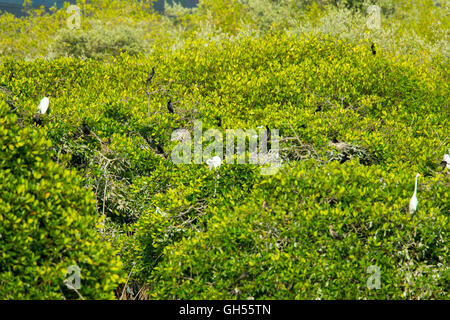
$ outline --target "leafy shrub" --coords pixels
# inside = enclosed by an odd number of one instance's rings
[[[146,50],[162,31],[166,29],[168,25],[160,25],[158,16],[154,12],[149,2],[154,1],[116,0],[107,1],[97,0],[78,0],[75,4],[81,8],[81,29],[76,33],[67,29],[67,20],[71,15],[66,11],[70,3],[66,2],[64,8],[58,9],[54,6],[48,12],[44,9],[29,9],[26,16],[19,18],[7,13],[0,14],[0,31],[2,35],[0,39],[0,57],[14,56],[29,59],[43,58],[45,57],[52,58],[61,56],[72,55],[103,57],[107,54],[114,55],[121,51],[121,45],[131,53],[141,52]],[[74,46],[75,41],[82,49],[78,51]]]
[[[50,55],[57,57],[65,56],[70,57],[100,59],[118,55],[122,52],[126,52],[131,55],[134,55],[145,51],[146,44],[143,39],[143,29],[135,28],[121,25],[109,26],[100,24],[96,24],[93,28],[87,31],[81,31],[66,29],[62,29],[56,36],[53,50]]]
[[[0,195],[0,250],[1,254],[0,271],[0,298],[5,299],[60,299],[64,296],[69,297],[78,297],[73,293],[68,292],[63,283],[67,269],[74,264],[81,269],[81,287],[78,292],[85,298],[109,299],[113,297],[113,293],[121,278],[120,263],[114,255],[114,251],[107,242],[102,241],[95,228],[98,224],[92,192],[84,189],[82,182],[75,172],[63,168],[51,160],[48,150],[50,142],[43,137],[44,130],[31,127],[22,128],[18,123],[18,118],[4,102],[0,102],[0,168]]]
[[[151,55],[131,55],[118,50],[93,52],[92,59],[69,58],[25,60],[4,58],[0,66],[0,98],[18,113],[21,126],[30,127],[36,100],[46,94],[53,103],[41,126],[52,142],[47,155],[67,168],[76,168],[85,185],[95,193],[97,213],[106,217],[99,233],[118,250],[132,290],[148,284],[150,298],[448,298],[445,281],[448,276],[448,177],[440,166],[443,153],[447,152],[448,90],[445,51],[440,49],[446,40],[444,11],[426,0],[409,7],[406,0],[392,10],[394,1],[376,1],[383,9],[382,31],[367,30],[365,6],[323,5],[322,1],[235,1],[210,0],[191,10],[169,8],[169,16],[159,17],[143,9],[136,1],[79,1],[83,14],[82,30],[76,32],[85,39],[97,19],[109,27],[114,23],[141,32]],[[183,128],[192,133],[194,120],[202,120],[204,130],[265,127],[280,129],[283,169],[274,177],[261,176],[258,166],[225,164],[211,172],[205,164],[175,166],[170,159],[172,130]],[[45,29],[43,19],[64,25],[65,13],[13,21],[38,34]],[[419,181],[419,210],[413,218],[406,211],[417,171],[423,174]],[[366,290],[367,268],[375,264],[381,269],[381,290]],[[9,16],[0,17],[0,27],[7,31],[0,44],[7,48],[15,32]],[[19,38],[10,51],[23,57],[26,38]],[[148,87],[144,82],[153,66],[157,73]],[[166,109],[169,98],[173,101],[174,114]],[[378,54],[370,52],[374,41]],[[49,39],[39,44],[47,49]],[[38,43],[30,41],[30,52]],[[439,18],[443,23],[429,23]],[[409,19],[413,28],[403,22]],[[329,228],[339,235],[336,239]]]
[[[164,248],[165,259],[155,267],[150,294],[155,299],[237,299],[364,299],[368,298],[389,299],[413,298],[426,299],[432,298],[449,299],[446,283],[448,276],[448,206],[449,198],[444,186],[446,179],[443,175],[422,182],[419,192],[421,199],[421,215],[416,219],[409,216],[404,210],[410,197],[412,172],[387,173],[379,167],[361,167],[356,160],[341,166],[337,161],[321,167],[312,161],[307,160],[258,184],[245,203],[231,210],[220,206],[208,223],[208,231],[193,234]],[[381,270],[381,289],[371,291],[366,284],[370,276],[368,269],[373,264]],[[332,236],[331,229],[339,236]]]
[[[198,43],[176,52],[171,60],[171,78],[197,84],[198,98],[205,107],[199,111],[203,119],[223,118],[222,126],[226,128],[248,128],[265,123],[280,129],[283,136],[296,136],[289,124],[297,133],[299,141],[294,145],[287,143],[281,146],[299,151],[308,146],[304,159],[315,159],[304,164],[286,158],[286,165],[294,168],[267,179],[234,170],[231,164],[220,169],[220,177],[229,176],[234,183],[248,179],[250,189],[221,187],[218,200],[211,193],[213,176],[200,174],[195,167],[179,167],[171,174],[170,189],[153,196],[154,206],[144,213],[133,227],[135,233],[124,242],[124,263],[137,280],[149,280],[152,298],[283,298],[444,298],[446,294],[444,283],[447,270],[447,229],[448,194],[445,190],[449,178],[437,172],[439,162],[435,150],[445,151],[438,136],[425,138],[427,130],[435,130],[439,136],[445,136],[442,125],[448,121],[443,110],[447,87],[431,74],[424,73],[413,62],[403,63],[385,58],[374,58],[367,44],[354,47],[347,42],[326,37],[309,39],[276,35],[263,39],[246,38],[239,41],[225,41],[198,52],[194,50]],[[431,179],[422,182],[421,214],[420,220],[411,219],[405,208],[412,193],[411,182],[417,170]],[[369,291],[366,285],[366,269],[372,264],[380,267],[386,287],[380,291]],[[329,234],[329,225],[349,236],[337,246]],[[344,158],[341,154],[361,159],[342,166],[334,161]],[[248,267],[250,279],[240,285],[235,282]],[[205,199],[208,208],[194,214],[200,199]],[[267,212],[261,207],[264,200],[275,211]],[[299,172],[306,172],[307,180],[299,184]],[[411,258],[410,249],[418,255]],[[411,119],[415,119],[416,126],[411,126]],[[317,103],[323,107],[318,112]]]

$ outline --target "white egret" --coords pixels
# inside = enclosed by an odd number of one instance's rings
[[[214,158],[208,159],[206,161],[207,166],[208,164],[209,170],[211,170],[220,167],[222,162],[221,158],[217,156],[212,157]]]
[[[220,157],[219,156],[215,156],[210,159],[207,159],[206,162],[209,168],[209,170],[212,170],[220,167],[222,163],[222,161]],[[218,181],[220,177],[219,173],[217,173],[216,178],[216,185],[214,191],[214,198],[216,195],[216,191],[218,183]]]
[[[49,104],[49,98],[47,97],[45,97],[41,99],[41,100],[38,107],[38,110],[33,117],[33,120],[35,124],[40,126],[41,124],[41,115],[45,114],[47,112]]]
[[[49,99],[48,97],[44,97],[40,102],[39,107],[38,105],[38,110],[41,114],[45,114],[47,112],[49,104]]]
[[[417,210],[418,203],[417,194],[417,184],[418,178],[420,175],[418,172],[415,179],[415,187],[413,195],[410,200],[409,205],[409,212],[412,216]]]
[[[450,155],[448,154],[444,154],[444,155],[443,159],[441,163],[443,167],[443,168],[447,168],[445,169],[450,170]],[[449,152],[450,154],[450,150],[449,148]]]

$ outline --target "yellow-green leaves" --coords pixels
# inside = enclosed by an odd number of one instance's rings
[[[122,279],[122,273],[117,269],[118,261],[110,247],[104,245],[94,228],[96,216],[92,193],[83,188],[79,177],[72,172],[54,163],[48,148],[48,142],[42,135],[42,129],[32,128],[21,128],[5,103],[0,100],[0,129],[8,128],[8,134],[0,136],[0,144],[13,147],[0,150],[0,164],[2,168],[0,172],[0,213],[0,250],[2,259],[0,259],[0,296],[4,299],[62,299],[64,294],[66,298],[74,298],[78,296],[65,289],[63,271],[74,263],[82,269],[82,281],[80,292],[86,298],[113,298],[113,291]],[[102,285],[101,289],[94,288],[98,283]]]

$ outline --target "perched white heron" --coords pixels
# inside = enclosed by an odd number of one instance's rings
[[[49,98],[47,97],[45,97],[41,99],[41,100],[38,107],[38,110],[33,117],[34,124],[41,125],[41,115],[45,114],[47,112],[49,105]]]
[[[43,97],[45,98],[42,98],[38,107],[38,111],[42,114],[45,114],[47,112],[49,105],[49,98],[47,97]]]
[[[217,168],[221,166],[222,162],[221,158],[217,156],[212,157],[214,158],[208,159],[206,161],[207,166],[208,164],[209,170],[211,170]]]
[[[415,187],[413,195],[410,200],[409,205],[409,212],[412,216],[416,212],[418,204],[417,193],[417,186],[418,178],[420,175],[418,172],[415,179]]]
[[[206,162],[209,168],[209,170],[212,170],[220,167],[222,163],[222,159],[218,156],[215,156],[210,159],[207,159]],[[220,177],[219,173],[217,173],[216,178],[216,185],[214,191],[214,197],[216,196],[216,192],[218,181]]]
[[[450,155],[448,154],[444,154],[443,160],[442,160],[441,164],[444,169],[450,170]],[[449,152],[450,154],[450,150],[449,148]]]

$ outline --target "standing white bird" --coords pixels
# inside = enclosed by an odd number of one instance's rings
[[[33,120],[35,124],[40,126],[41,124],[41,115],[45,114],[47,112],[49,104],[49,98],[47,97],[45,97],[41,99],[41,100],[38,107],[38,110],[33,117]]]
[[[448,154],[444,154],[443,160],[442,160],[441,164],[444,169],[450,170],[450,155]],[[449,152],[450,154],[450,150],[449,148]]]
[[[217,156],[212,157],[214,158],[208,159],[206,161],[207,166],[208,164],[209,170],[211,170],[220,167],[222,162],[221,158]]]
[[[212,170],[220,167],[222,163],[222,161],[220,157],[219,156],[215,156],[210,159],[207,159],[206,162],[209,168],[209,170]],[[221,174],[217,173],[216,178],[216,185],[214,191],[214,197],[216,197],[216,191],[218,183],[219,177],[220,179],[220,175]]]
[[[413,195],[410,200],[409,205],[409,213],[412,215],[414,215],[417,210],[418,203],[417,194],[417,184],[418,178],[420,175],[418,172],[415,179],[415,187]]]
[[[38,107],[38,109],[41,114],[45,114],[47,112],[49,104],[49,98],[47,97],[43,97],[45,98],[42,98]]]

